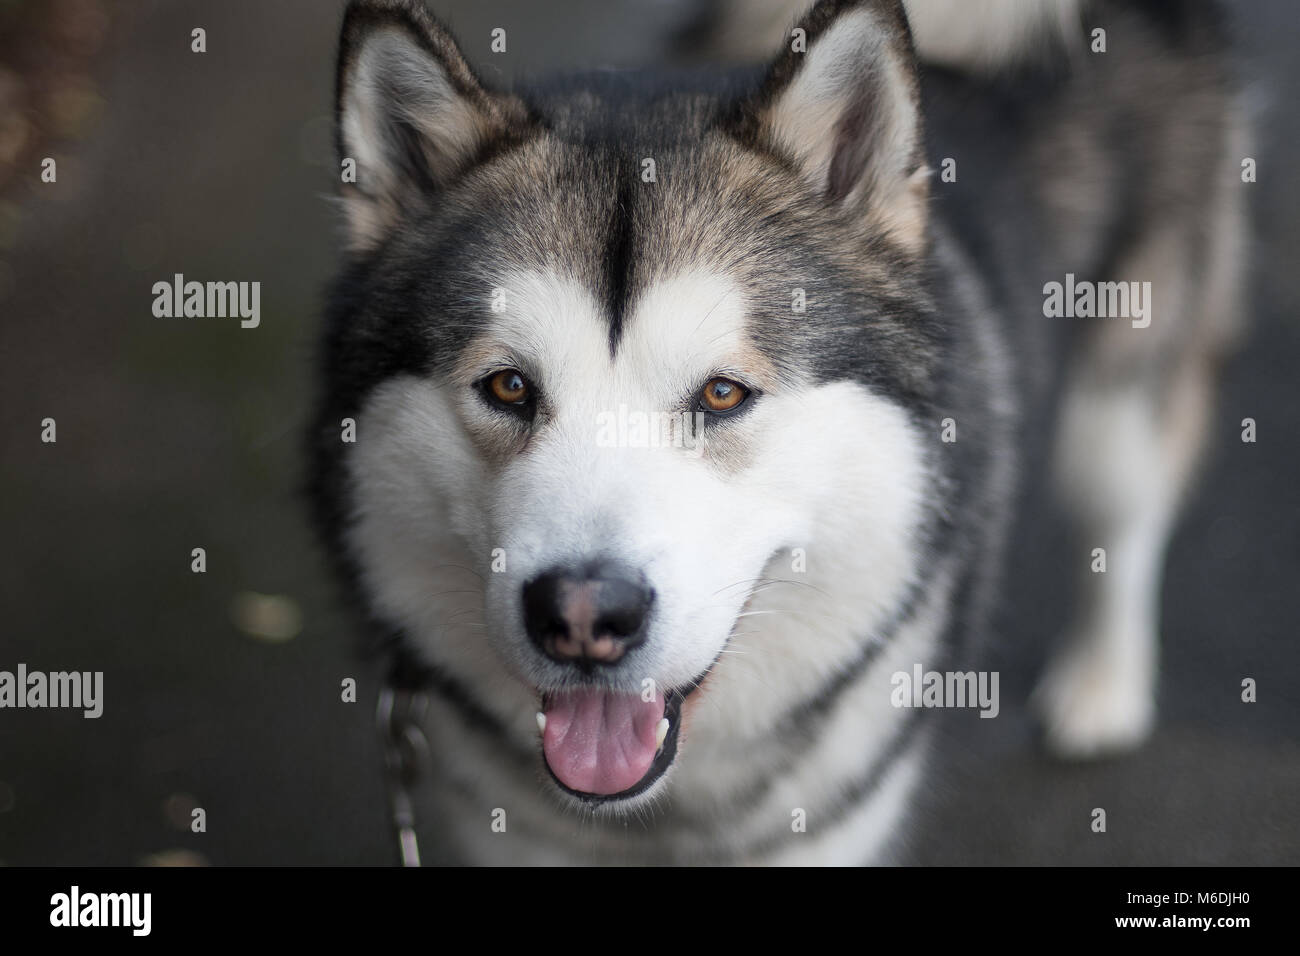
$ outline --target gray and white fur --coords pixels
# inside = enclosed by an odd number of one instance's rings
[[[505,93],[480,82],[446,29],[415,0],[353,0],[345,16],[338,71],[338,151],[357,162],[357,183],[344,186],[348,247],[323,334],[321,384],[310,439],[312,492],[321,532],[366,630],[383,649],[417,662],[434,700],[426,728],[436,757],[424,835],[437,860],[483,863],[858,863],[889,860],[927,766],[928,714],[891,704],[891,675],[914,667],[966,669],[985,629],[1020,488],[1044,469],[1039,449],[1057,448],[1054,473],[1086,546],[1108,549],[1109,573],[1091,576],[1072,644],[1039,693],[1049,741],[1079,756],[1136,744],[1151,728],[1161,555],[1204,438],[1215,364],[1231,342],[1241,311],[1240,127],[1221,23],[1213,4],[1053,3],[1047,44],[1084,53],[1024,57],[1037,26],[1004,48],[955,40],[968,4],[937,18],[908,3],[936,65],[920,69],[903,5],[895,0],[822,0],[797,21],[807,47],[794,50],[784,26],[766,68],[699,75],[598,74]],[[669,731],[644,781],[623,794],[584,793],[562,784],[539,738],[539,712],[565,693],[612,700],[646,689],[664,694]],[[1097,280],[1150,280],[1155,290],[1152,323],[1043,317],[1043,284],[1070,274]],[[634,624],[578,638],[570,603],[557,640],[538,633],[534,595],[557,572],[561,589],[634,584],[640,604]],[[600,423],[627,411],[694,422],[691,445],[601,441]],[[700,396],[719,379],[746,393],[736,410],[712,411]],[[1109,53],[1088,56],[1084,31],[1099,23],[1110,33]],[[934,170],[955,156],[957,182],[941,182]],[[984,4],[1020,24],[1013,2]],[[357,441],[339,438],[350,417]]]

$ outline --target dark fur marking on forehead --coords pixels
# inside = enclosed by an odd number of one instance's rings
[[[618,193],[606,256],[608,296],[607,300],[610,354],[613,359],[622,333],[627,309],[634,249],[632,208],[638,183],[638,165],[634,157],[631,170],[623,161],[617,165]]]

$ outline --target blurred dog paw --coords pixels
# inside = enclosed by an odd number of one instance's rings
[[[1033,695],[1033,706],[1041,721],[1046,745],[1053,754],[1068,759],[1088,759],[1137,748],[1149,735],[1154,723],[1154,669],[1130,649],[1135,645],[1141,646],[1145,641],[1093,641],[1074,642],[1068,651],[1050,668]]]

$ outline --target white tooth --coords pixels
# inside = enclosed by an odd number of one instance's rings
[[[545,713],[539,711],[536,715],[537,724],[540,732],[544,734],[546,726],[547,720]]]
[[[666,717],[660,720],[656,728],[656,748],[661,748],[667,736],[670,724]]]

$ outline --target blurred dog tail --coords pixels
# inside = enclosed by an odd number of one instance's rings
[[[1083,0],[904,0],[919,59],[923,61],[954,68],[990,72],[1028,61],[1069,52],[1082,34],[1081,23]]]
[[[1081,9],[1088,0],[904,0],[918,54],[924,62],[970,71],[993,72],[1022,63],[1068,54],[1081,35]],[[678,37],[684,52],[738,63],[764,60],[776,47],[788,39],[791,27],[811,4],[811,0],[703,0],[695,17]]]

